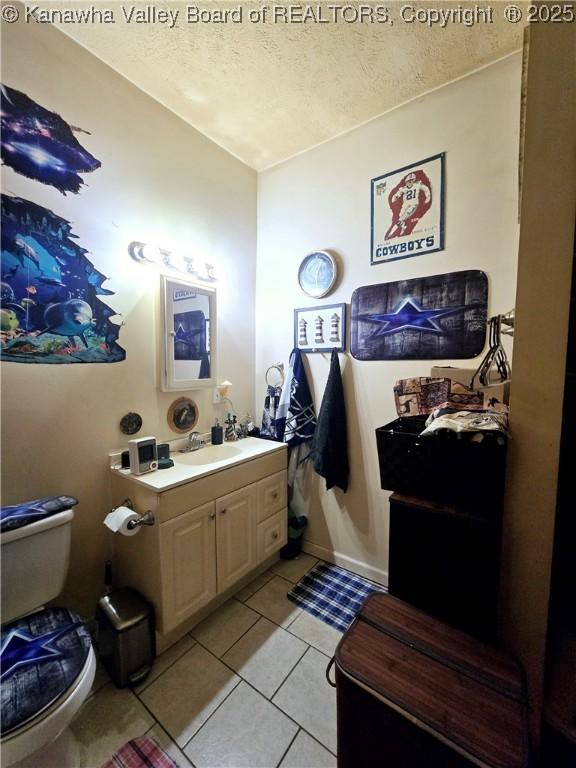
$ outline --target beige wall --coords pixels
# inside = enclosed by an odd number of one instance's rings
[[[527,88],[523,186],[520,233],[513,379],[511,389],[511,426],[514,438],[510,443],[503,539],[502,617],[505,640],[521,659],[527,672],[532,710],[532,733],[537,740],[540,722],[557,486],[572,271],[576,199],[576,29],[568,24],[552,29],[543,24],[530,27]]]
[[[342,137],[311,150],[259,175],[257,292],[256,407],[261,409],[265,390],[264,372],[273,361],[286,360],[293,345],[292,308],[323,303],[349,302],[353,290],[359,286],[464,269],[485,269],[489,278],[489,314],[505,312],[514,305],[518,227],[518,146],[521,55],[515,55],[418,99]],[[386,582],[388,566],[388,493],[380,489],[374,429],[395,418],[392,385],[398,378],[427,375],[435,361],[387,362],[360,362],[341,354],[348,415],[349,446],[352,468],[349,492],[325,491],[324,481],[312,476],[307,489],[310,514],[306,548]],[[446,152],[446,249],[441,252],[370,267],[370,178],[441,152]],[[300,291],[297,281],[298,264],[308,251],[333,248],[341,262],[341,279],[334,293],[317,303]],[[312,354],[305,356],[318,410],[329,369],[329,355]],[[470,367],[478,365],[480,358],[467,363]]]
[[[219,264],[223,276],[218,285],[218,378],[233,381],[232,397],[238,412],[245,412],[254,402],[254,333],[256,174],[139,90],[49,25],[2,25],[2,81],[21,91],[70,122],[91,132],[80,139],[103,164],[100,170],[85,176],[86,185],[79,195],[62,195],[56,190],[2,168],[3,192],[24,197],[71,221],[80,244],[89,249],[94,266],[111,279],[104,285],[116,293],[104,300],[124,317],[119,342],[126,351],[125,363],[58,366],[2,363],[2,503],[7,504],[48,494],[67,493],[80,498],[73,529],[72,558],[68,582],[62,600],[90,614],[102,587],[103,565],[110,541],[101,521],[109,509],[107,452],[124,447],[128,438],[119,432],[119,420],[127,411],[139,411],[144,421],[141,435],[152,434],[163,440],[177,437],[166,424],[166,410],[177,394],[161,393],[157,387],[157,367],[159,275],[156,270],[138,265],[129,258],[126,247],[131,240],[154,241],[169,249],[181,249]],[[209,429],[214,415],[210,391],[193,393],[200,407],[199,429]]]

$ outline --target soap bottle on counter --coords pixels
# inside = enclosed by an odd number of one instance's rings
[[[211,429],[211,443],[214,445],[219,445],[223,443],[223,427],[219,423],[218,419],[216,419],[216,423]]]

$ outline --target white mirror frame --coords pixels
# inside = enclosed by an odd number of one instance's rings
[[[216,288],[184,280],[179,277],[161,275],[161,309],[162,321],[161,332],[162,336],[161,363],[161,390],[167,392],[211,388],[215,386],[217,380],[215,367],[216,355],[217,325],[216,302]],[[168,292],[169,284],[181,285],[185,288],[190,288],[209,297],[210,315],[210,378],[194,379],[181,379],[175,380],[174,371],[174,338],[172,302]]]

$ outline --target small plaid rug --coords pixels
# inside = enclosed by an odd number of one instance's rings
[[[318,563],[292,588],[287,597],[309,613],[342,632],[344,632],[352,622],[362,603],[367,596],[374,592],[387,592],[386,588],[342,568],[328,563]]]
[[[159,747],[155,741],[145,736],[134,739],[128,742],[115,753],[109,761],[104,764],[101,768],[178,768],[177,764]]]

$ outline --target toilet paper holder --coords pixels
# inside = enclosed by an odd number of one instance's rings
[[[127,527],[131,530],[144,525],[149,526],[153,526],[155,523],[155,518],[153,513],[151,510],[147,510],[138,520],[130,520]],[[130,498],[126,498],[119,506],[124,506],[133,510],[134,508],[133,504]],[[114,512],[116,508],[112,508],[111,512]]]

